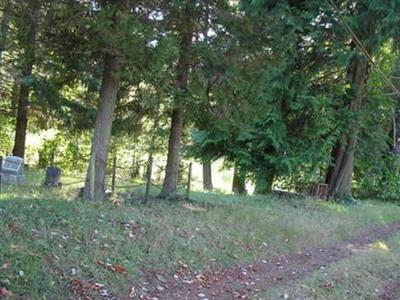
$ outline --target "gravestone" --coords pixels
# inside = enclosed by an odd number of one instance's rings
[[[57,167],[51,166],[52,167],[48,167],[46,171],[45,181],[44,181],[43,185],[49,187],[59,187],[63,184],[60,181],[61,174],[62,170],[61,169]]]
[[[15,156],[9,156],[4,159],[3,160],[1,171],[1,177],[2,183],[9,184],[16,184],[16,185],[25,183],[26,179],[25,180],[24,169],[24,161],[22,158]]]
[[[327,200],[328,194],[328,184],[322,183],[318,183],[316,186],[315,192],[314,194],[317,199],[323,200]]]

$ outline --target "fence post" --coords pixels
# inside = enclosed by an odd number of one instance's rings
[[[115,189],[116,172],[116,164],[117,158],[116,160],[116,156],[115,154],[113,158],[112,173],[112,185],[111,190],[112,188],[112,193],[114,193]]]
[[[95,171],[96,155],[96,151],[94,150],[91,156],[90,161],[90,168],[89,172],[90,172],[89,178],[90,192],[90,200],[93,201],[95,200],[95,174],[96,176]]]
[[[147,169],[146,176],[146,182],[145,199],[145,203],[148,201],[150,189],[151,184],[151,180],[153,161],[153,153],[152,148],[149,153]]]
[[[0,194],[2,191],[2,164],[3,158],[4,157],[0,156]]]
[[[149,151],[148,156],[148,163],[146,173],[146,186],[144,202],[147,203],[149,196],[151,184],[151,180],[153,164],[153,155],[155,142],[156,136],[156,131],[158,127],[158,116],[155,116],[153,127],[153,132],[151,138]]]
[[[189,164],[188,177],[187,187],[186,194],[186,199],[189,199],[190,193],[191,182],[192,172],[192,163]]]

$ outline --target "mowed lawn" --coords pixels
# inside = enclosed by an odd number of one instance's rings
[[[308,199],[291,199],[255,196],[242,197],[210,193],[192,193],[193,202],[180,202],[174,203],[153,199],[146,206],[133,199],[115,203],[86,203],[71,196],[73,192],[25,189],[7,191],[0,195],[0,286],[13,293],[16,298],[31,299],[61,299],[76,298],[77,286],[84,288],[96,284],[101,287],[101,292],[118,298],[128,297],[131,286],[143,282],[150,276],[167,277],[184,266],[194,270],[207,269],[216,264],[229,266],[241,262],[250,262],[257,258],[261,258],[298,251],[306,247],[325,244],[332,240],[343,240],[373,225],[400,221],[400,207],[392,203],[365,201],[358,205],[347,206]],[[279,287],[265,293],[265,299],[274,299],[286,294],[306,299],[325,293],[323,298],[341,299],[342,295],[362,299],[366,295],[372,295],[389,278],[394,275],[400,260],[400,240],[397,234],[371,250],[339,263],[290,286]],[[94,299],[102,299],[98,289],[88,288],[88,294]],[[357,284],[357,294],[349,294],[348,284]]]

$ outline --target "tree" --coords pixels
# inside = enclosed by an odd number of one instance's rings
[[[365,99],[365,89],[370,73],[370,62],[366,55],[372,57],[381,46],[384,41],[393,36],[393,29],[390,27],[399,23],[399,18],[392,15],[392,8],[388,10],[383,9],[379,1],[358,1],[355,3],[349,3],[344,6],[349,12],[353,22],[352,23],[358,25],[351,29],[347,29],[347,34],[349,34],[352,41],[350,45],[352,52],[347,69],[347,83],[349,86],[345,93],[343,103],[351,117],[342,129],[342,134],[332,151],[332,158],[333,164],[328,170],[326,176],[326,181],[329,186],[329,196],[334,199],[347,199],[352,198],[352,182],[354,167],[355,153],[360,125],[359,118]],[[335,26],[349,26],[344,18],[339,15],[338,17],[341,22]],[[340,15],[333,3],[332,4],[332,8]],[[397,5],[394,9],[400,9]]]
[[[26,2],[27,7],[21,9],[26,9],[22,14],[19,30],[19,34],[20,41],[23,46],[23,53],[20,59],[20,69],[19,90],[17,109],[17,115],[15,131],[15,138],[14,142],[13,155],[18,156],[23,158],[25,153],[26,134],[28,122],[28,117],[29,97],[32,81],[32,71],[35,61],[36,40],[37,30],[38,15],[40,7],[40,2],[36,0]]]
[[[352,188],[352,179],[354,164],[354,156],[357,140],[358,126],[359,126],[357,121],[350,121],[347,128],[347,132],[343,134],[341,140],[339,140],[332,151],[333,165],[328,169],[326,181],[329,187],[329,196],[335,199],[344,199],[352,196],[351,190]],[[356,113],[360,111],[363,100],[365,87],[368,76],[369,64],[366,58],[358,54],[353,60],[349,68],[349,83],[353,89],[349,94],[350,98],[347,106],[350,112]]]
[[[117,95],[120,83],[121,69],[121,54],[116,43],[122,42],[119,40],[114,40],[110,50],[105,51],[102,81],[100,92],[100,101],[96,119],[92,142],[91,154],[84,191],[84,197],[88,200],[95,201],[103,200],[105,193],[105,179],[108,155],[109,151],[112,126],[116,104]],[[129,14],[130,8],[129,1],[122,0],[115,3],[101,3],[102,9],[109,10],[110,32],[106,32],[105,36],[119,36],[125,33],[121,28]]]
[[[318,11],[307,10],[303,7],[298,8],[296,4],[279,4],[269,6],[269,1],[254,2],[244,1],[240,4],[243,11],[242,17],[234,18],[228,27],[229,36],[234,36],[219,48],[214,46],[212,55],[219,57],[206,64],[206,69],[211,75],[205,76],[205,89],[210,97],[201,113],[209,116],[206,120],[207,127],[198,126],[198,132],[194,137],[196,151],[198,157],[225,158],[229,165],[237,165],[256,185],[256,193],[270,193],[275,177],[290,177],[301,165],[310,164],[323,155],[323,148],[327,146],[323,138],[331,125],[325,121],[326,114],[330,111],[320,87],[325,84],[320,78],[322,71],[332,62],[327,53],[324,44],[331,36],[325,33],[326,18],[316,18]],[[279,24],[279,26],[267,26],[267,24]],[[286,35],[287,39],[281,39],[282,35]]]
[[[246,174],[240,167],[237,163],[234,167],[233,175],[232,188],[232,192],[235,194],[239,195],[246,194],[247,192],[245,184]]]
[[[360,117],[358,119],[360,126],[357,141],[356,151],[354,155],[354,162],[353,185],[352,194],[357,198],[364,198],[394,200],[398,199],[400,191],[398,183],[400,158],[398,154],[398,136],[397,132],[398,108],[398,100],[399,96],[384,82],[378,73],[372,71],[365,89],[363,105]],[[387,77],[393,76],[391,80],[394,84],[398,86],[398,80],[396,80],[399,73],[398,64],[398,53],[392,41],[388,41],[376,53],[374,60]]]
[[[107,162],[113,117],[116,104],[116,96],[118,91],[120,76],[120,58],[115,54],[108,54],[105,55],[104,62],[104,70],[101,89],[100,92],[100,100],[92,142],[91,156],[88,169],[84,192],[84,195],[87,200],[100,200],[104,199],[106,167]]]
[[[212,173],[211,162],[206,162],[202,164],[203,176],[203,189],[206,190],[212,191],[213,190],[212,177]]]
[[[155,9],[151,6],[132,6],[136,3],[126,0],[122,0],[117,2],[109,1],[100,2],[100,8],[105,14],[100,14],[97,23],[100,29],[104,28],[100,22],[111,23],[110,27],[105,29],[103,38],[98,50],[104,53],[104,68],[100,93],[100,101],[92,143],[91,155],[84,192],[85,198],[89,200],[100,200],[104,198],[105,186],[105,178],[114,112],[116,106],[117,94],[123,82],[124,92],[120,91],[120,95],[130,96],[131,86],[136,86],[137,99],[130,102],[122,101],[122,96],[119,102],[122,106],[135,106],[138,100],[144,100],[142,88],[143,82],[147,80],[145,89],[148,99],[152,99],[152,89],[151,82],[157,75],[165,64],[164,58],[169,60],[169,54],[162,54],[159,58],[155,57],[159,51],[164,51],[168,45],[158,31],[154,30],[156,21],[152,16]],[[145,102],[142,107],[132,113],[135,117],[142,116],[145,110]],[[185,81],[185,72],[181,71],[179,80],[183,85]],[[155,58],[151,63],[147,63],[149,57]],[[152,111],[149,104],[147,108],[148,111]],[[132,30],[140,27],[140,31]],[[138,71],[144,72],[138,74]],[[119,124],[124,122],[120,120]]]
[[[184,110],[182,98],[187,96],[187,89],[189,74],[189,69],[191,62],[190,49],[194,32],[193,15],[193,6],[187,0],[183,5],[181,12],[183,16],[179,23],[178,33],[180,41],[179,58],[176,72],[175,97],[171,117],[171,122],[170,135],[168,145],[168,150],[167,163],[165,171],[165,176],[160,197],[165,198],[172,198],[176,197],[178,181],[181,144],[181,139],[183,130],[184,118]]]
[[[179,39],[179,56],[176,68],[174,91],[172,107],[170,133],[168,147],[167,162],[164,180],[162,190],[159,196],[162,198],[176,198],[179,173],[179,166],[182,137],[184,126],[185,111],[190,102],[190,92],[188,87],[191,70],[196,64],[198,57],[196,54],[196,47],[199,42],[205,39],[204,32],[204,28],[208,28],[211,16],[219,9],[227,7],[227,1],[223,0],[215,0],[211,1],[173,1],[167,5],[168,15],[166,18],[169,23],[174,25],[169,26]],[[193,44],[195,40],[197,44]]]

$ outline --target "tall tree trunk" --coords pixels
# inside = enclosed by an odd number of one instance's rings
[[[119,83],[120,62],[118,57],[107,54],[105,57],[103,74],[102,79],[102,84],[100,92],[100,102],[96,120],[91,150],[91,157],[86,178],[84,193],[85,199],[91,201],[95,200],[99,201],[104,199],[105,193],[105,184],[106,166],[109,150],[112,125]]]
[[[272,168],[267,170],[263,170],[257,174],[255,188],[255,194],[262,194],[262,195],[266,194],[270,194],[272,191],[272,187],[275,174],[275,172]]]
[[[165,176],[162,189],[160,196],[162,198],[175,198],[177,193],[177,187],[179,179],[179,167],[180,159],[181,141],[181,137],[183,130],[184,113],[182,108],[178,108],[173,110],[172,114],[171,123],[170,135],[169,139],[168,150],[167,163],[165,171]]]
[[[13,153],[14,156],[18,156],[24,158],[25,153],[26,135],[27,128],[28,122],[28,115],[29,95],[30,89],[29,84],[21,83],[19,91],[17,110],[17,116],[15,134]]]
[[[177,67],[176,98],[175,99],[174,108],[172,112],[170,134],[168,148],[167,162],[162,190],[159,196],[161,198],[175,199],[177,195],[177,189],[179,174],[180,153],[181,147],[181,140],[183,131],[184,117],[184,110],[182,106],[182,96],[186,96],[187,87],[189,74],[190,60],[189,48],[191,48],[193,31],[190,25],[186,28],[181,28],[180,58]]]
[[[245,194],[247,193],[245,185],[245,180],[246,174],[236,165],[235,164],[234,171],[232,186],[232,193],[240,195]]]
[[[22,78],[20,83],[17,107],[17,114],[13,155],[18,156],[23,158],[25,153],[26,133],[28,122],[29,92],[30,93],[32,71],[34,63],[35,57],[36,22],[35,12],[28,11],[25,17],[26,31],[25,50],[22,59],[23,62],[21,74]]]
[[[398,95],[394,95],[393,98],[395,101],[392,124],[392,129],[393,147],[393,151],[399,155],[400,155],[400,96]],[[394,85],[395,85],[397,89],[400,89],[400,58],[397,58],[393,66],[392,73],[392,81]],[[399,43],[399,40],[395,42]]]
[[[211,162],[206,162],[202,164],[203,168],[203,189],[206,190],[211,191],[213,190],[212,177],[212,173]]]
[[[348,110],[354,114],[353,119],[349,121],[347,129],[335,146],[332,152],[333,165],[327,170],[326,182],[329,187],[329,198],[340,200],[351,199],[352,197],[352,178],[354,166],[354,155],[357,142],[357,137],[359,129],[357,114],[360,110],[362,106],[363,95],[368,76],[369,66],[367,59],[362,56],[356,56],[349,68],[349,82],[351,85],[349,92],[350,101],[348,105]]]

